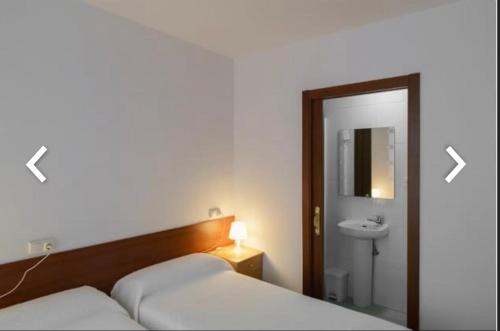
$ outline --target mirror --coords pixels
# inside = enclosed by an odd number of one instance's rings
[[[347,129],[339,130],[338,135],[339,189],[339,195],[344,196],[353,196],[384,199],[394,199],[395,195],[394,183],[395,137],[395,127],[381,127],[379,128]]]

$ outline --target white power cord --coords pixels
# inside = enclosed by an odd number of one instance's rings
[[[48,251],[46,255],[40,260],[31,267],[26,270],[17,284],[9,291],[1,295],[0,294],[0,299],[2,299],[16,291],[24,281],[28,273],[36,268],[42,263],[50,256],[52,251],[52,247],[48,245],[47,248]]]

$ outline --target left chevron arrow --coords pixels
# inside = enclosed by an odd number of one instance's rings
[[[42,146],[32,157],[26,164],[27,168],[36,176],[39,181],[43,183],[46,179],[46,178],[35,165],[38,160],[44,155],[47,150],[46,146]]]

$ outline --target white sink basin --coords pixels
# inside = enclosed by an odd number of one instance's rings
[[[377,224],[377,223],[365,220],[345,220],[338,223],[341,233],[348,236],[358,239],[368,240],[381,238],[386,236],[389,232],[389,228],[388,224]]]

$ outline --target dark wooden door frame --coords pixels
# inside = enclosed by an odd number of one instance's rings
[[[323,231],[316,237],[313,222],[315,206],[321,206],[320,221],[321,230],[323,228],[323,182],[317,178],[323,178],[323,100],[328,99],[384,91],[406,88],[408,92],[408,132],[407,203],[407,242],[408,246],[407,257],[407,327],[417,330],[419,326],[419,234],[420,174],[420,73],[364,82],[304,91],[302,96],[303,104],[303,294],[322,299],[323,289]]]

